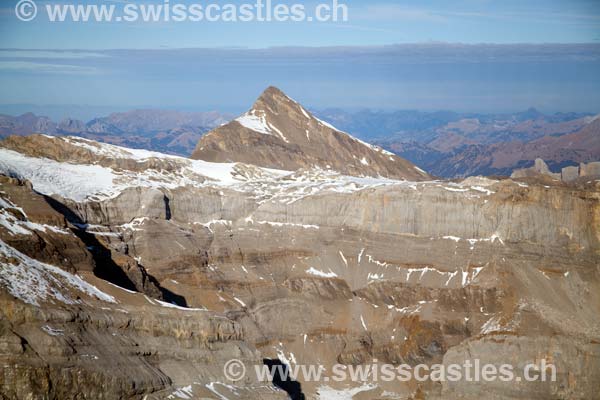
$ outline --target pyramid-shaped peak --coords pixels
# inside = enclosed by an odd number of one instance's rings
[[[262,105],[266,104],[271,106],[278,105],[285,105],[283,104],[293,105],[298,104],[288,96],[280,89],[274,86],[270,86],[266,88],[256,101],[253,108],[261,108],[261,104]]]
[[[258,98],[251,109],[230,123],[215,129],[200,140],[191,158],[217,162],[242,162],[259,166],[293,171],[300,169],[312,168],[331,169],[344,174],[358,176],[380,176],[398,179],[415,180],[431,179],[428,174],[419,170],[412,164],[389,152],[361,141],[317,118],[310,113],[299,103],[293,100],[277,87],[269,86]]]
[[[271,98],[284,97],[288,97],[283,91],[278,88],[274,86],[269,86],[269,87],[265,89],[259,98]]]

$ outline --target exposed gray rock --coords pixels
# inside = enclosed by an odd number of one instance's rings
[[[537,158],[534,163],[534,166],[524,169],[520,169],[516,170],[511,174],[511,178],[515,179],[529,177],[534,177],[539,175],[543,175],[551,177],[555,179],[559,179],[561,178],[560,174],[555,173],[551,172],[546,163],[541,159]]]
[[[579,177],[579,167],[571,166],[562,169],[561,174],[561,180],[564,182],[572,182],[578,179]]]
[[[536,159],[534,167],[514,170],[510,178],[516,179],[542,177],[547,177],[567,183],[572,183],[583,177],[589,178],[600,177],[600,162],[594,162],[586,164],[582,162],[578,167],[572,166],[562,168],[561,173],[555,173],[551,172],[545,162],[540,159]]]
[[[591,177],[595,176],[598,177],[600,176],[600,162],[592,162],[586,164],[584,163],[580,164],[580,176]]]

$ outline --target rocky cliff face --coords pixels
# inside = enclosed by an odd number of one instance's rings
[[[364,365],[372,363],[445,364],[476,358],[485,363],[521,365],[546,360],[557,365],[557,382],[399,382],[299,382],[307,399],[477,399],[482,397],[498,399],[595,399],[600,381],[600,185],[592,179],[571,184],[549,181],[472,178],[462,181],[406,181],[346,176],[325,169],[271,170],[245,164],[221,164],[124,149],[80,139],[39,136],[3,141],[0,150],[0,173],[20,179],[3,178],[1,191],[0,354],[4,367],[0,380],[0,394],[7,398],[185,398],[244,399],[287,398],[284,392],[251,376],[234,384],[223,377],[223,365],[232,357],[244,361],[249,368],[265,359],[278,359],[290,364],[319,364],[330,374],[333,364]]]
[[[409,162],[389,152],[361,141],[316,118],[300,105],[276,88],[270,86],[258,99],[248,112],[235,120],[208,133],[199,142],[191,158],[215,162],[242,162],[264,167],[291,170],[316,167],[337,171],[343,174],[357,176],[378,176],[397,179],[424,180],[429,176]]]

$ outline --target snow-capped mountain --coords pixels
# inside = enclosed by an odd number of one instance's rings
[[[301,105],[293,100],[275,87],[269,87],[262,94],[249,111],[233,121],[215,129],[201,138],[192,156],[195,159],[220,162],[242,162],[270,168],[289,170],[318,167],[322,169],[330,169],[345,175],[362,176],[377,176],[395,179],[403,179],[416,181],[430,179],[429,175],[409,162],[383,149],[366,143],[316,118]]]

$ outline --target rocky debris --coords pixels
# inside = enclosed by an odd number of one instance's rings
[[[339,385],[300,381],[305,398],[390,398],[389,392],[400,398],[503,398],[593,398],[600,379],[598,364],[600,284],[600,190],[598,184],[578,186],[482,178],[417,182],[343,176],[324,169],[277,171],[242,164],[226,165],[176,159],[154,153],[152,162],[126,149],[84,142],[95,150],[87,153],[72,152],[77,169],[69,169],[67,148],[74,145],[72,140],[42,137],[39,143],[54,141],[53,145],[0,150],[2,172],[17,172],[32,183],[33,189],[52,196],[43,198],[71,225],[94,237],[122,273],[137,264],[155,279],[163,297],[144,296],[142,284],[128,290],[115,287],[115,275],[99,276],[93,268],[80,271],[81,279],[117,301],[113,304],[86,294],[56,278],[73,303],[39,301],[39,307],[24,302],[9,291],[14,287],[2,281],[2,313],[6,328],[0,327],[2,359],[15,373],[0,380],[0,393],[11,399],[43,394],[50,398],[73,398],[80,392],[95,398],[106,392],[106,398],[165,398],[172,397],[245,399],[286,397],[269,383],[246,380],[232,385],[222,375],[223,363],[232,358],[242,359],[249,368],[267,358],[291,365],[318,364],[330,371],[334,364],[365,365],[377,360],[394,364],[445,363],[471,358],[519,366],[549,356],[560,368],[556,385],[533,383],[430,384],[417,382],[345,382]],[[108,170],[113,174],[104,186],[66,185],[94,163],[86,180],[98,181]],[[155,175],[157,165],[174,166]],[[3,266],[23,264],[2,259]],[[130,157],[141,163],[114,160]],[[186,167],[196,172],[185,176]]]
[[[264,91],[249,111],[235,120],[215,129],[201,138],[191,158],[214,162],[239,162],[266,167],[293,171],[303,168],[308,169],[316,167],[323,169],[331,169],[345,175],[360,176],[376,176],[397,179],[420,180],[428,179],[429,175],[409,162],[380,148],[361,141],[316,118],[303,107],[276,88],[270,87]]]

